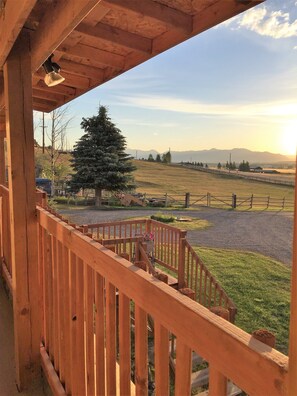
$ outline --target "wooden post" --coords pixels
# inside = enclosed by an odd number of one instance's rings
[[[250,205],[251,210],[253,207],[253,193],[251,196]]]
[[[179,289],[184,287],[185,285],[185,243],[186,231],[181,231],[180,235],[179,246],[179,254],[178,273],[178,287]]]
[[[297,365],[297,171],[295,177],[295,197],[294,208],[293,249],[292,271],[291,276],[291,301],[290,324],[289,347],[289,378],[288,395],[297,395],[297,383],[296,379]],[[297,155],[296,157],[296,165],[297,163]]]
[[[29,388],[40,373],[40,332],[38,275],[37,246],[37,220],[35,201],[35,181],[33,123],[32,96],[32,83],[30,49],[30,39],[26,33],[21,33],[4,65],[4,79],[6,114],[9,179],[9,193],[10,211],[12,268],[15,353],[16,375],[17,385],[19,389]]]
[[[4,142],[4,135],[3,133],[2,135],[0,131],[0,183],[2,185],[6,185],[5,168],[5,159]]]
[[[268,196],[267,201],[267,210],[269,208],[270,200],[270,196]]]
[[[190,194],[188,191],[185,195],[185,208],[189,208],[190,206]]]
[[[232,208],[235,209],[236,209],[237,205],[237,195],[233,193],[232,196]]]

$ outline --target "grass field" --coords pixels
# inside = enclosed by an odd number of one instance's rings
[[[236,325],[249,333],[260,328],[265,328],[274,333],[276,337],[277,349],[287,354],[288,350],[289,317],[290,293],[290,276],[291,272],[289,268],[274,260],[264,256],[254,253],[220,249],[196,248],[196,250],[203,260],[208,268],[217,279],[230,297],[231,297],[238,308],[238,313],[236,319]]]
[[[262,195],[281,199],[284,197],[289,200],[293,200],[294,188],[289,186],[283,186],[246,180],[226,175],[216,175],[185,168],[173,165],[167,165],[145,161],[133,161],[137,168],[134,174],[138,192],[146,193],[151,195],[156,194],[183,194],[189,192],[194,195],[206,194],[207,192],[219,196],[225,196],[235,193],[239,196]]]

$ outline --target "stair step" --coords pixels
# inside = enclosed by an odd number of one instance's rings
[[[227,396],[236,396],[241,394],[242,392],[243,391],[230,381],[228,381],[227,394]],[[196,395],[198,396],[208,396],[209,392],[208,390],[201,392]]]
[[[195,372],[191,374],[191,379],[192,389],[194,388],[198,388],[208,384],[209,378],[209,370],[210,369],[206,368]]]

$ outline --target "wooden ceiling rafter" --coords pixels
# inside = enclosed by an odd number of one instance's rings
[[[114,54],[110,52],[104,51],[94,47],[87,46],[82,44],[79,44],[73,47],[62,45],[58,48],[56,52],[61,52],[79,60],[86,60],[93,66],[99,65],[108,66],[121,70],[124,66],[124,57],[120,55]]]
[[[40,22],[36,31],[35,31],[31,41],[32,65],[32,70],[34,71],[38,69],[42,64],[54,51],[95,6],[101,1],[99,0],[62,0],[64,1],[52,2]]]
[[[96,26],[92,27],[84,23],[82,23],[76,27],[76,31],[84,35],[90,36],[100,40],[127,48],[127,49],[150,54],[152,50],[152,40],[118,28],[99,22]]]
[[[115,9],[133,12],[137,14],[143,15],[147,18],[161,22],[168,26],[176,29],[181,30],[189,34],[192,29],[192,19],[191,15],[186,14],[180,11],[163,4],[156,2],[152,0],[143,1],[127,0],[124,1],[120,0],[102,0],[101,5]]]

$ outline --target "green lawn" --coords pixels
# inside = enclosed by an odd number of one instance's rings
[[[217,279],[237,306],[238,312],[236,319],[236,325],[249,333],[260,328],[265,328],[274,333],[276,337],[277,345],[277,349],[287,354],[288,348],[290,289],[290,269],[282,264],[270,258],[254,253],[220,249],[194,248],[203,260],[208,268]]]

